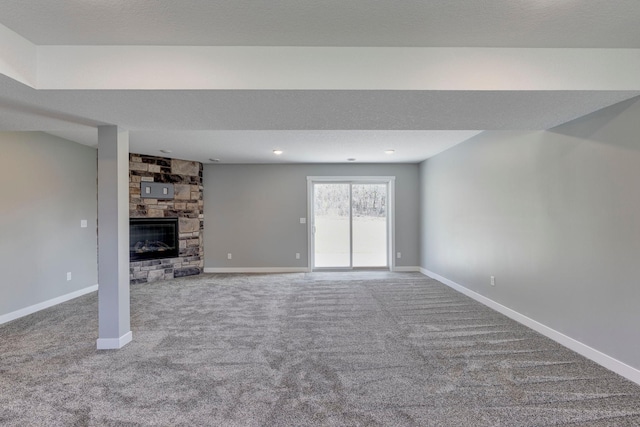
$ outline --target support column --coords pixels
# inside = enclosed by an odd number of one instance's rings
[[[129,177],[129,132],[120,132],[117,126],[99,126],[98,131],[98,257],[99,337],[97,341],[97,349],[119,349],[132,340],[130,326],[129,261]]]

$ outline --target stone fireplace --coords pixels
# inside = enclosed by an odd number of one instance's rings
[[[179,254],[179,243],[178,218],[130,218],[130,261],[141,261],[153,259],[176,258]]]
[[[134,284],[198,274],[202,273],[203,263],[203,209],[202,164],[197,162],[135,154],[130,154],[130,204],[129,208],[130,224],[130,283]],[[150,197],[143,197],[141,190],[141,183],[157,183],[170,184],[173,192],[166,196]],[[149,234],[147,238],[139,238],[146,227]],[[169,238],[176,238],[177,242],[172,243]],[[175,236],[171,236],[173,226]]]

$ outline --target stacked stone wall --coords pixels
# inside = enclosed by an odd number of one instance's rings
[[[132,284],[156,281],[191,275],[200,274],[203,268],[203,220],[204,216],[203,209],[202,163],[175,159],[136,154],[130,154],[130,203],[129,210],[130,218],[178,218],[179,236],[179,256],[175,258],[130,262],[130,280]],[[170,183],[174,184],[174,199],[141,198],[140,182]]]

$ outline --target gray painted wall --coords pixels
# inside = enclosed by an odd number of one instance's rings
[[[419,261],[419,214],[418,187],[419,167],[415,164],[335,164],[271,165],[204,165],[204,230],[205,268],[303,267],[307,267],[307,225],[299,223],[299,219],[307,216],[307,176],[396,176],[396,251],[402,252],[402,258],[396,261],[396,266],[417,266]],[[295,260],[295,252],[301,253],[301,260]],[[233,253],[233,260],[227,260],[227,253]]]
[[[2,275],[0,281],[0,316],[97,284],[96,208],[97,204],[96,169],[96,150],[39,132],[0,132],[0,180],[3,184],[2,199],[0,205],[0,268]],[[80,228],[81,218],[88,221],[88,228]],[[72,281],[66,281],[66,272],[72,272]]]
[[[640,367],[640,102],[637,98],[614,106],[549,131],[527,132],[487,132],[421,163],[421,185],[422,267],[449,279],[636,368]],[[496,287],[490,287],[490,275],[496,276]]]

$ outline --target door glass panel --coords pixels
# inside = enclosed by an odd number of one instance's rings
[[[388,266],[387,257],[387,184],[352,184],[352,215],[353,237],[353,267],[384,267]]]
[[[314,224],[315,228],[314,243],[314,260],[315,267],[351,267],[350,242],[350,184],[322,183],[314,183],[313,191],[314,201]]]

